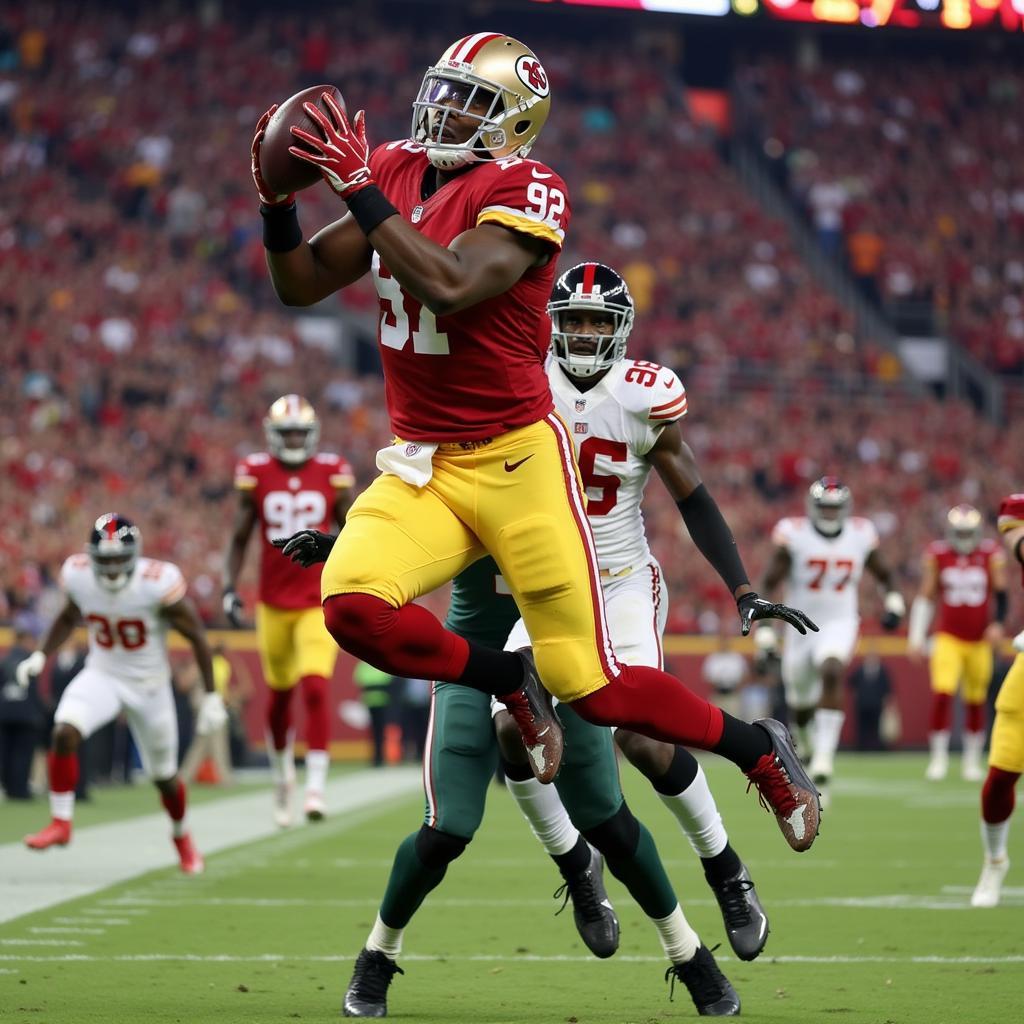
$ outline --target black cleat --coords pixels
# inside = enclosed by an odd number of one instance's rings
[[[727,936],[733,950],[739,959],[749,961],[756,959],[765,946],[769,931],[769,923],[761,905],[747,868],[741,865],[740,871],[724,881],[710,884],[721,909]]]
[[[564,884],[553,894],[556,899],[564,895],[565,901],[557,913],[561,913],[571,897],[575,923],[578,933],[589,950],[598,958],[609,958],[616,952],[619,944],[619,922],[607,895],[603,881],[603,856],[591,847],[591,862],[585,870],[565,878]]]
[[[382,952],[364,948],[358,955],[351,980],[343,1002],[343,1016],[357,1018],[369,1017],[382,1018],[387,1016],[387,991],[395,973],[404,974],[403,970],[391,959]]]
[[[518,690],[499,696],[498,700],[505,704],[520,730],[533,773],[540,783],[551,783],[557,775],[561,765],[564,743],[562,726],[554,710],[550,693],[544,688],[537,672],[533,656],[529,648],[522,648],[516,652],[523,663],[524,682]]]
[[[773,719],[762,719],[754,722],[768,733],[772,746],[771,752],[762,756],[747,776],[751,784],[757,787],[762,804],[773,811],[778,825],[791,848],[799,852],[809,849],[818,834],[821,810],[818,792],[796,753],[791,736],[783,724]]]
[[[670,1001],[673,997],[675,983],[677,979],[685,985],[700,1016],[730,1016],[739,1014],[741,1005],[738,995],[718,967],[710,950],[701,944],[692,960],[682,963],[671,964],[665,975],[666,980],[671,979]]]

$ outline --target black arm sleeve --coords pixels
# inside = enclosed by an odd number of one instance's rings
[[[1005,624],[1006,617],[1008,609],[1008,595],[1006,590],[996,590],[994,596],[995,600],[994,621],[1001,625]]]
[[[689,496],[677,503],[685,524],[697,548],[717,572],[732,593],[742,584],[750,583],[737,548],[734,538],[717,505],[704,484],[700,484]]]

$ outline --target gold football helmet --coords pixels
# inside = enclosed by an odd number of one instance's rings
[[[290,465],[299,465],[309,460],[316,451],[320,435],[320,424],[312,405],[304,398],[296,394],[286,394],[272,404],[264,421],[265,436],[270,453],[281,462]],[[291,435],[299,434],[303,435],[299,444],[290,443],[297,439]]]
[[[550,89],[547,75],[534,53],[519,41],[498,33],[482,32],[463,37],[449,47],[434,66],[427,70],[413,106],[412,139],[424,145],[431,164],[442,170],[452,170],[478,160],[527,156],[550,112]],[[451,131],[447,120],[452,114],[477,121],[477,130],[463,143],[445,137]]]
[[[969,554],[977,548],[982,539],[982,515],[976,508],[967,504],[959,504],[948,511],[947,516],[947,539],[950,545],[960,554]]]

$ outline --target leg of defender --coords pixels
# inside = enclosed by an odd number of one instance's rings
[[[256,608],[256,629],[261,663],[268,689],[266,731],[268,759],[270,763],[273,787],[273,818],[278,827],[288,827],[292,822],[292,807],[295,776],[294,749],[294,730],[292,726],[292,703],[298,676],[296,672],[294,627],[300,610],[282,609],[259,603]]]

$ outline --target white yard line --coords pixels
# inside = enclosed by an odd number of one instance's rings
[[[175,865],[178,859],[171,843],[166,815],[158,813],[76,830],[71,846],[38,853],[27,850],[21,843],[0,844],[0,923],[80,897],[154,870]],[[211,854],[280,833],[271,820],[269,790],[192,806],[189,810],[190,828],[202,853]],[[415,767],[349,773],[329,782],[325,794],[329,819],[384,805],[415,793],[421,787],[421,770]],[[108,923],[114,919],[96,916],[90,923]],[[297,841],[306,841],[296,827]],[[181,879],[186,886],[196,879]],[[302,825],[301,830],[318,827]]]
[[[0,962],[70,963],[137,963],[176,962],[199,963],[284,963],[288,962],[349,963],[356,958],[357,952],[329,955],[264,954],[248,955],[222,954],[130,954],[105,956],[84,954],[26,955],[0,953]],[[864,956],[839,954],[823,956],[804,955],[762,956],[757,960],[757,965],[828,964],[939,965],[1001,965],[1024,964],[1024,955],[986,956],[953,956],[931,955],[903,956]],[[609,963],[591,956],[574,955],[496,954],[451,955],[402,954],[400,962],[472,962],[512,964],[522,962],[592,964],[601,965]],[[618,954],[612,962],[664,964],[666,958],[657,956]],[[734,956],[720,955],[715,958],[721,962],[736,961]]]

